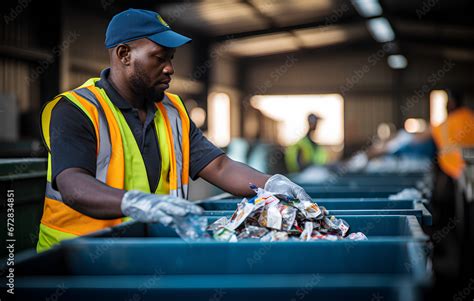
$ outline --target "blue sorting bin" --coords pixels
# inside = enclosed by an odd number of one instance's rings
[[[357,198],[323,199],[315,198],[312,200],[319,205],[325,207],[329,210],[345,210],[349,209],[353,210],[372,209],[415,209],[417,203],[421,203],[420,201],[410,200],[390,200],[386,198]],[[235,210],[237,206],[242,200],[241,198],[231,198],[233,199],[210,200],[211,201],[204,200],[196,201],[203,209],[208,211],[217,210]]]
[[[403,190],[403,188],[391,187],[383,186],[385,187],[358,187],[354,188],[350,187],[340,187],[324,186],[320,187],[311,186],[305,187],[305,191],[313,198],[386,198],[391,195],[396,194]]]
[[[298,299],[303,296],[309,300],[323,299],[336,300],[371,300],[375,296],[381,300],[416,300],[420,288],[429,284],[430,276],[426,269],[427,263],[423,245],[417,242],[385,241],[353,242],[349,241],[283,242],[266,243],[250,241],[235,243],[208,241],[199,241],[188,243],[176,238],[147,239],[139,238],[91,238],[84,237],[64,242],[59,246],[39,255],[28,258],[18,258],[16,268],[16,295],[22,299],[43,299],[58,293],[65,300],[154,300],[209,300],[218,295],[225,296],[225,300],[239,300],[253,298],[269,300],[285,300]]]
[[[422,201],[412,200],[392,200],[380,198],[378,199],[362,199],[314,199],[320,206],[324,206],[329,210],[331,214],[338,215],[411,215],[416,216],[420,223],[424,225],[432,225],[432,215],[425,206]],[[200,201],[199,205],[204,208],[205,212],[204,214],[208,216],[224,216],[231,215],[233,211],[237,208],[237,204],[242,200],[238,199],[227,199],[225,200],[205,201]]]
[[[375,176],[360,176],[346,176],[331,178],[324,182],[315,182],[308,179],[301,179],[297,177],[293,177],[293,180],[298,184],[303,186],[320,185],[331,185],[356,186],[393,186],[391,185],[400,186],[411,187],[427,183],[424,177],[405,177],[404,175],[390,176],[383,175]]]
[[[342,218],[348,222],[350,226],[350,232],[362,232],[367,236],[369,240],[410,240],[427,241],[428,237],[423,231],[415,216],[353,216],[338,216],[338,218]],[[160,224],[148,224],[133,222],[128,222],[112,228],[108,228],[90,234],[86,237],[95,238],[142,238],[146,237],[151,238],[155,237],[162,238],[179,237],[171,227],[167,227]],[[209,225],[220,217],[208,217]]]

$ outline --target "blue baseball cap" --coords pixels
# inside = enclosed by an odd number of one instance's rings
[[[170,48],[175,48],[190,42],[192,39],[172,31],[170,27],[158,13],[152,11],[139,9],[129,9],[114,16],[107,27],[105,43],[106,48],[112,48],[120,44],[143,38],[146,38],[162,46]]]

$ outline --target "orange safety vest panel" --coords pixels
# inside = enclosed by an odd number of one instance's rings
[[[465,163],[462,157],[462,148],[474,147],[474,112],[467,108],[459,108],[449,114],[445,122],[438,126],[432,128],[432,135],[438,149],[438,162],[441,169],[448,175],[455,179],[460,177],[465,166]]]

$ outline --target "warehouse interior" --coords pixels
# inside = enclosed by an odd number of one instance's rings
[[[402,163],[390,155],[388,144],[404,143],[403,137],[427,137],[431,128],[441,125],[448,117],[448,100],[455,96],[467,108],[474,110],[474,23],[471,12],[474,6],[470,0],[351,0],[158,0],[99,0],[67,1],[5,0],[1,5],[3,19],[0,25],[0,180],[2,191],[16,188],[16,256],[35,248],[42,214],[48,152],[42,137],[40,123],[42,108],[58,94],[76,88],[110,66],[109,55],[104,45],[106,29],[113,16],[130,8],[157,11],[174,31],[192,38],[192,42],[177,49],[173,61],[174,73],[168,90],[180,96],[191,119],[210,141],[234,160],[248,165],[265,174],[285,174],[297,183],[322,182],[320,186],[303,186],[314,200],[325,199],[334,183],[349,181],[347,186],[338,186],[345,197],[363,199],[371,196],[350,194],[353,185],[351,171],[361,173],[371,192],[384,177],[396,187],[416,188],[433,218],[433,225],[421,224],[423,231],[430,239],[425,246],[427,279],[415,296],[397,292],[397,299],[375,288],[367,294],[371,300],[470,300],[474,295],[474,288],[470,285],[474,276],[473,246],[474,218],[472,188],[474,177],[472,145],[465,145],[463,174],[451,186],[437,179],[438,155],[413,156]],[[311,140],[325,151],[324,163],[294,169],[288,164],[289,149],[308,134],[308,114],[317,115],[317,129],[311,132]],[[202,179],[190,182],[189,200],[203,200],[222,195],[223,191]],[[443,206],[433,208],[431,200],[444,189],[453,189],[452,215],[445,214],[439,223],[436,215],[445,210]],[[2,241],[7,239],[7,200],[2,202]],[[227,300],[250,297],[223,290],[223,295],[202,297]],[[467,123],[462,125],[462,140],[474,136],[474,125]],[[318,297],[318,288],[300,295],[292,290],[293,300],[308,296]],[[348,290],[347,300],[367,300],[357,293]],[[29,286],[17,275],[17,292]],[[318,287],[318,283],[298,283],[296,287]],[[72,299],[76,296],[73,289],[64,291]],[[41,268],[34,255],[31,266]],[[140,295],[144,299],[159,295],[145,293]],[[2,248],[1,257],[8,256],[8,249]],[[406,262],[398,268],[408,270]],[[26,268],[19,265],[18,273]]]

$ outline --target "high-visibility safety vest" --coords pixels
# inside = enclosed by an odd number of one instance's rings
[[[440,167],[446,174],[455,179],[460,177],[465,166],[465,163],[462,157],[462,148],[474,147],[474,114],[469,108],[459,108],[449,114],[445,122],[438,126],[432,128],[432,135],[438,149],[438,163]]]
[[[285,153],[285,160],[287,168],[289,172],[296,172],[300,171],[298,159],[299,152],[301,151],[301,160],[304,165],[319,165],[327,163],[328,158],[327,153],[324,149],[319,146],[314,145],[309,137],[305,136],[305,137],[301,139],[295,144],[288,147]]]
[[[43,251],[62,240],[72,238],[122,223],[126,218],[107,220],[96,219],[83,214],[73,209],[64,203],[60,193],[52,187],[51,150],[50,139],[55,133],[50,131],[51,116],[53,109],[60,99],[64,97],[82,111],[92,121],[97,139],[96,179],[114,188],[128,190],[137,190],[151,194],[145,164],[133,134],[120,110],[112,103],[104,90],[95,84],[100,78],[91,78],[78,88],[58,95],[44,106],[41,115],[41,127],[43,139],[48,151],[48,160],[47,181],[43,215],[41,220],[37,252]],[[168,194],[184,198],[188,197],[189,169],[189,142],[190,120],[182,101],[178,96],[170,93],[165,93],[164,99],[160,102],[155,103],[157,109],[155,114],[154,121],[161,157],[161,171],[160,178],[157,188],[153,193],[160,194]]]

